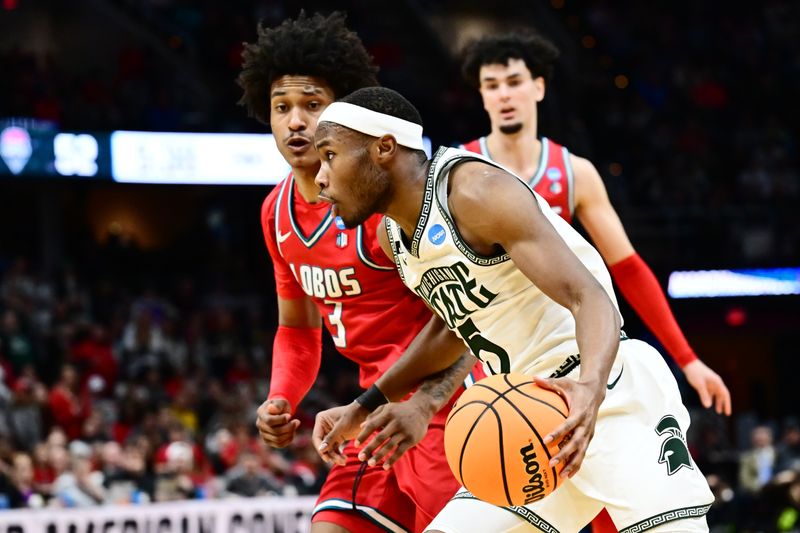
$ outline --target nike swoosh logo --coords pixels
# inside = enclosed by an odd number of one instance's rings
[[[614,381],[608,384],[607,385],[607,390],[611,390],[616,386],[620,379],[624,370],[624,364],[621,369],[619,374]]]
[[[282,235],[278,229],[277,235],[277,239],[279,243],[283,243],[284,242],[291,236],[292,232],[290,231]]]

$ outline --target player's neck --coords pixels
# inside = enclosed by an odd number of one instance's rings
[[[308,203],[317,203],[319,200],[318,195],[321,189],[314,182],[318,169],[318,167],[312,169],[306,168],[296,168],[292,167],[292,172],[295,178],[297,190],[304,200]]]
[[[506,134],[494,129],[487,137],[487,146],[492,160],[508,168],[518,175],[523,178],[534,175],[538,168],[541,151],[541,143],[537,137],[536,126],[524,128],[519,132],[514,134]]]
[[[415,159],[411,164],[403,165],[399,171],[393,173],[395,177],[391,199],[384,214],[390,217],[399,224],[406,236],[410,238],[413,234],[418,222],[422,208],[425,187],[430,160],[420,166]]]

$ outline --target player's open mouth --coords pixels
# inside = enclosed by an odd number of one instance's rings
[[[294,153],[300,153],[304,152],[309,148],[311,144],[310,140],[303,137],[296,136],[289,138],[286,142],[286,146]]]
[[[509,118],[513,117],[515,110],[516,109],[512,107],[508,107],[506,108],[502,108],[500,111],[503,118]]]

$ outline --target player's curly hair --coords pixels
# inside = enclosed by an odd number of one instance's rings
[[[523,60],[534,78],[541,76],[547,83],[552,78],[554,63],[560,54],[558,48],[549,40],[532,30],[522,30],[522,31],[486,36],[472,41],[466,45],[462,53],[462,73],[466,81],[476,88],[480,87],[479,73],[482,66],[490,64],[501,64],[506,65],[510,59],[519,59]]]
[[[356,33],[348,29],[345,24],[346,14],[337,11],[326,17],[318,13],[308,16],[302,10],[296,20],[287,19],[277,27],[268,28],[259,23],[257,43],[244,43],[242,70],[236,81],[245,92],[238,103],[245,106],[249,115],[266,124],[270,117],[270,90],[273,82],[283,75],[302,75],[319,77],[329,84],[336,98],[340,98],[359,88],[378,85],[376,74],[378,70]]]

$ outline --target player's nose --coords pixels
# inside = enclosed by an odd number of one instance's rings
[[[289,121],[289,126],[290,130],[295,131],[300,131],[305,130],[307,126],[307,122],[305,118],[304,113],[299,109],[295,108],[290,112]]]
[[[315,178],[315,184],[323,191],[328,185],[328,177],[323,164],[321,165],[319,170]]]

